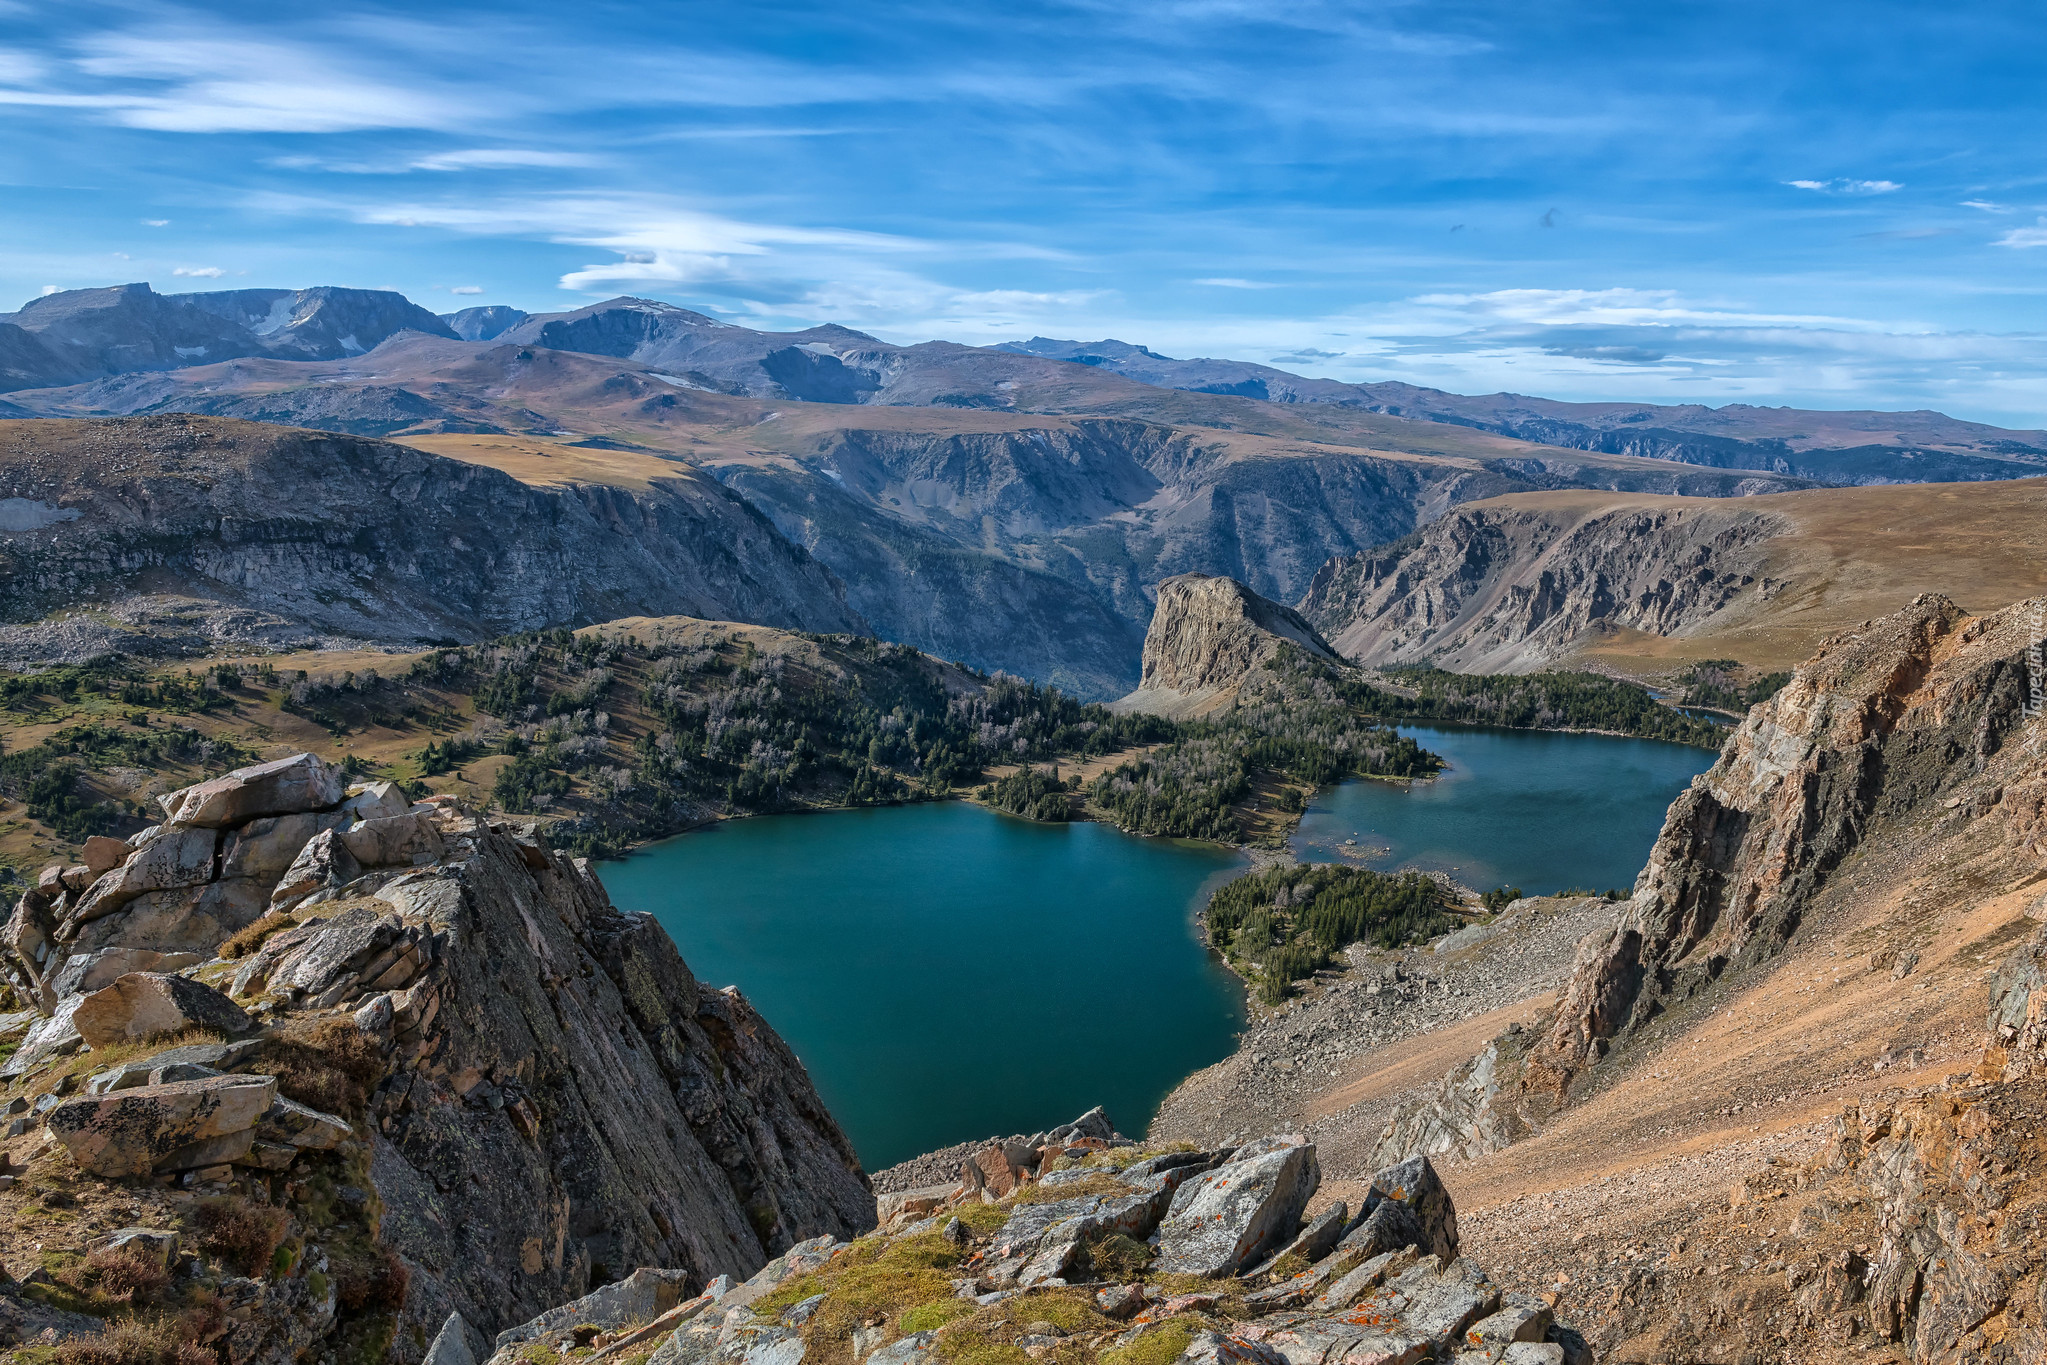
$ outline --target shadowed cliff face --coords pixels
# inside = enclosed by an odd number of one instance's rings
[[[171,818],[126,844],[99,840],[94,864],[63,870],[20,898],[0,937],[0,973],[40,1015],[0,1075],[7,1094],[75,1098],[47,1130],[18,1123],[3,1141],[11,1175],[70,1189],[73,1208],[120,1204],[122,1218],[178,1233],[225,1266],[234,1260],[203,1235],[208,1208],[265,1206],[288,1253],[230,1289],[234,1309],[202,1338],[242,1365],[277,1365],[383,1325],[391,1360],[416,1361],[452,1311],[488,1335],[648,1265],[698,1288],[721,1273],[743,1277],[805,1238],[854,1236],[874,1224],[874,1199],[853,1149],[792,1052],[737,991],[702,988],[656,922],[615,909],[586,861],[552,852],[526,828],[486,821],[443,799],[415,804],[388,782],[346,790],[340,770],[309,754],[237,771],[165,799]],[[65,1265],[83,1259],[99,1224],[83,1218],[63,1236],[0,1218],[0,1259],[14,1265],[46,1248]],[[202,1094],[261,1098],[203,1131],[181,1126],[181,1084]],[[15,1343],[41,1329],[41,1310],[0,1296],[0,1335]],[[398,1267],[375,1296],[334,1289],[364,1262]],[[167,1001],[145,1017],[129,1002],[153,990]],[[61,1313],[49,1323],[65,1332],[88,1330]],[[166,1086],[158,1068],[185,1068]]]
[[[1623,1268],[1597,1343],[1604,1359],[1861,1359],[1875,1349],[1909,1361],[2017,1365],[2046,1350],[2047,1146],[2037,1127],[2047,1073],[2047,906],[2047,791],[2040,720],[2027,717],[2029,655],[2047,599],[1977,617],[1930,593],[1900,612],[1827,640],[1778,695],[1752,709],[1714,767],[1677,800],[1619,921],[1584,938],[1553,1013],[1533,1029],[1507,1031],[1393,1117],[1374,1156],[1421,1151],[1471,1162],[1472,1180],[1537,1167],[1570,1142],[1596,1141],[1608,1170],[1640,1173],[1679,1150],[1741,1160],[1744,1147],[1788,1141],[1808,1155],[1751,1166],[1722,1201],[1696,1198],[1672,1220],[1640,1201],[1671,1252]],[[1812,1113],[1814,1082],[1833,1102]]]
[[[535,852],[474,821],[446,870],[400,902],[422,909],[429,927],[452,936],[439,983],[446,1041],[427,1063],[394,1072],[375,1102],[380,1125],[371,1167],[386,1208],[382,1233],[471,1322],[493,1332],[643,1264],[683,1269],[700,1283],[722,1272],[743,1276],[796,1241],[824,1233],[846,1236],[871,1225],[874,1206],[856,1157],[795,1056],[741,995],[701,987],[657,923],[615,910],[586,864]],[[462,1087],[479,1083],[526,1099],[538,1118],[532,1133],[490,1109],[463,1102]]]
[[[1466,468],[1332,451],[1250,459],[1176,428],[1135,421],[1082,419],[1031,429],[948,435],[914,431],[835,430],[795,461],[707,464],[848,584],[848,601],[884,636],[934,654],[1044,679],[1087,697],[1116,696],[1137,682],[1135,666],[1159,581],[1197,571],[1238,578],[1260,593],[1292,600],[1327,558],[1406,531],[1429,501],[1499,490],[1502,479]]]
[[[0,552],[8,572],[0,603],[14,622],[85,602],[112,608],[143,593],[196,598],[268,615],[271,626],[382,641],[471,639],[544,626],[667,613],[821,630],[861,629],[836,580],[742,500],[684,467],[638,488],[587,484],[537,488],[492,470],[377,441],[219,420],[162,417],[73,423],[0,423]]]
[[[1457,509],[1404,541],[1323,565],[1308,589],[1301,607],[1345,656],[1364,664],[1431,662],[1453,671],[1532,672],[1571,654],[1599,627],[1621,626],[1657,635],[1678,634],[1743,599],[1768,593],[1762,554],[1770,539],[1792,528],[1781,518],[1742,502],[1648,509],[1627,507],[1588,516],[1577,510],[1494,505]]]

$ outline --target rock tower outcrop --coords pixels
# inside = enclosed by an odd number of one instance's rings
[[[1263,597],[1233,579],[1186,573],[1159,584],[1155,610],[1144,643],[1140,687],[1114,704],[1116,708],[1188,719],[1227,709],[1245,688],[1258,682],[1257,671],[1289,645],[1327,662],[1342,661],[1300,613]]]

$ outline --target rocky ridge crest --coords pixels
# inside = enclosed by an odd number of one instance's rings
[[[1897,906],[1851,941],[1866,970],[1903,981],[1944,932],[1919,893],[1893,887],[1884,849],[1908,850],[1902,870],[1949,869],[1977,901],[2038,884],[2047,843],[2047,791],[2027,713],[2027,660],[2042,603],[2029,601],[1981,618],[1934,594],[1827,643],[1775,698],[1754,707],[1713,768],[1679,798],[1618,922],[1585,938],[1552,1017],[1541,1027],[1501,1035],[1386,1125],[1375,1160],[1420,1153],[1477,1160],[1543,1128],[1688,1024],[1741,982],[1761,977],[1814,923],[1841,924],[1844,865]],[[1930,1090],[1849,1105],[1835,1122],[1825,1151],[1802,1167],[1755,1179],[1730,1196],[1736,1209],[1785,1198],[1800,1256],[1693,1286],[1676,1267],[1639,1267],[1616,1302],[1623,1360],[1720,1359],[1807,1340],[1812,1361],[1895,1342],[1909,1361],[2021,1362],[2047,1354],[2047,1282],[2041,1279],[2047,1160],[2033,1121],[2047,1099],[2047,931],[2018,918],[1989,943],[2029,930],[1990,981],[1980,1063]],[[2047,917],[2036,896],[2030,918]]]
[[[1302,610],[1344,656],[1362,664],[1431,663],[1455,672],[1528,672],[1571,655],[1595,629],[1624,627],[1662,636],[1680,634],[1746,599],[1767,598],[1773,587],[1765,571],[1763,549],[1789,525],[1737,499],[1668,509],[1623,508],[1590,512],[1581,508],[1484,504],[1460,507],[1401,541],[1323,564],[1302,602]]]
[[[1050,1133],[1039,1148],[994,1143],[963,1164],[959,1181],[890,1196],[879,1233],[848,1243],[822,1237],[792,1248],[745,1283],[715,1280],[700,1296],[661,1311],[661,1272],[645,1268],[617,1290],[637,1292],[637,1314],[611,1289],[499,1335],[490,1365],[512,1365],[537,1342],[555,1352],[588,1342],[596,1358],[624,1360],[651,1348],[650,1365],[796,1365],[833,1361],[926,1365],[961,1358],[1180,1362],[1184,1365],[1324,1365],[1328,1362],[1454,1362],[1458,1365],[1577,1365],[1591,1360],[1579,1334],[1557,1320],[1558,1296],[1504,1292],[1460,1250],[1455,1204],[1425,1158],[1378,1171],[1363,1189],[1356,1208],[1317,1200],[1321,1174],[1314,1144],[1283,1134],[1220,1150],[1142,1147],[1119,1137],[1098,1110]]]

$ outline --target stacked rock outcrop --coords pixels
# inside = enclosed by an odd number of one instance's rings
[[[961,1181],[933,1206],[909,1197],[879,1233],[848,1244],[824,1237],[797,1245],[744,1283],[715,1282],[670,1308],[656,1301],[656,1272],[642,1269],[637,1316],[596,1295],[499,1336],[490,1365],[513,1365],[533,1348],[593,1347],[593,1358],[624,1359],[651,1351],[650,1365],[790,1365],[845,1358],[877,1365],[931,1365],[953,1358],[1089,1359],[1124,1352],[1127,1360],[1323,1365],[1342,1362],[1555,1365],[1589,1359],[1577,1334],[1556,1322],[1554,1300],[1504,1292],[1459,1251],[1455,1206],[1425,1158],[1378,1172],[1356,1211],[1338,1202],[1306,1217],[1320,1182],[1315,1148],[1298,1137],[1274,1135],[1231,1151],[1160,1150],[1083,1135],[1063,1149],[1046,1148],[1005,1195],[990,1190],[981,1155],[965,1163]],[[1082,1125],[1107,1129],[1097,1110]]]
[[[418,1361],[451,1312],[491,1333],[642,1265],[661,1265],[692,1285],[742,1275],[808,1237],[853,1235],[874,1222],[874,1201],[853,1152],[795,1057],[737,992],[702,989],[653,920],[616,911],[585,861],[557,856],[528,828],[487,822],[445,799],[415,803],[388,782],[357,786],[313,755],[250,767],[162,798],[167,819],[123,844],[104,840],[20,899],[4,935],[4,967],[38,1014],[1,1074],[9,1094],[0,1202],[59,1194],[83,1207],[141,1208],[190,1248],[161,1296],[240,1305],[199,1337],[238,1365],[287,1360],[373,1311],[391,1322],[390,1359]],[[0,1337],[74,1332],[34,1290],[0,1286]],[[216,1227],[226,1208],[276,1233],[274,1267],[233,1266]],[[0,1238],[0,1264],[17,1271],[38,1254],[22,1224]],[[84,1243],[49,1247],[88,1291],[96,1283]]]

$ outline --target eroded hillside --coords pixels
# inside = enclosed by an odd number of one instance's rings
[[[1986,611],[2047,588],[2047,548],[2041,529],[2047,483],[2028,481],[1813,491],[1724,500],[1579,493],[1524,494],[1466,504],[1402,541],[1324,565],[1301,608],[1345,656],[1365,664],[1427,663],[1462,672],[1521,672],[1568,662],[1588,662],[1635,673],[1662,673],[1696,661],[1727,658],[1765,670],[1787,669],[1804,660],[1822,637],[1893,611],[1922,591],[1941,591]]]

